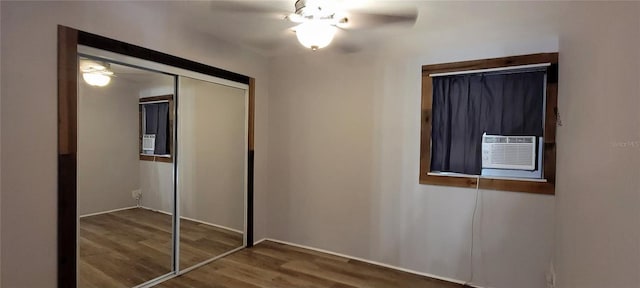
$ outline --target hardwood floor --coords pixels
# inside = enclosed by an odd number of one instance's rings
[[[317,288],[321,287],[332,288],[389,288],[393,287],[406,288],[460,288],[460,285],[395,270],[358,261],[282,244],[266,241],[251,248],[239,251],[181,276],[155,286],[165,288]]]
[[[80,218],[79,257],[78,268],[79,287],[132,287],[171,272],[172,246],[172,221],[170,215],[137,208]],[[242,246],[243,240],[242,234],[187,220],[181,219],[181,257],[180,266],[185,268],[238,247]]]
[[[180,229],[181,233],[180,242],[180,269],[185,269],[199,263],[244,245],[243,240],[243,234],[192,221],[181,219]]]
[[[240,251],[156,286],[162,288],[365,288],[416,288],[458,288],[463,286],[332,255],[268,241],[264,241],[254,247]],[[80,218],[80,231],[79,288],[131,287],[171,272],[171,216],[143,209],[131,209],[116,212]],[[181,267],[187,267],[242,245],[242,235],[191,221],[181,220]]]

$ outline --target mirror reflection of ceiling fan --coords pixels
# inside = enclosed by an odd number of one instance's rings
[[[80,58],[79,61],[80,70],[84,79],[86,83],[92,86],[104,87],[110,83],[112,77],[116,77],[115,76],[108,63],[101,61],[93,60],[85,58]]]
[[[294,2],[293,13],[285,11],[277,11],[285,21],[289,21],[297,25],[290,29],[295,32],[298,40],[302,45],[314,51],[329,46],[337,33],[348,33],[352,36],[356,33],[391,25],[407,25],[411,26],[417,21],[418,13],[415,7],[409,9],[405,6],[400,5],[400,1],[395,1],[351,0],[298,0]],[[261,5],[251,5],[261,2],[241,1],[214,1],[215,9],[233,12],[274,13],[274,9]],[[359,5],[354,5],[355,1]],[[372,10],[376,12],[368,12]]]

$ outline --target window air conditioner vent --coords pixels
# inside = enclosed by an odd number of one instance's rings
[[[142,145],[143,147],[142,149],[145,154],[153,154],[153,153],[155,149],[155,134],[144,134],[143,137],[143,141]]]
[[[482,168],[506,169],[521,170],[535,170],[536,160],[536,136],[510,136],[488,135],[484,134],[482,142]]]

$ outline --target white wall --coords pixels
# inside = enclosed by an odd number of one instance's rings
[[[165,3],[107,2],[3,2],[1,11],[2,55],[2,105],[1,109],[2,157],[2,282],[2,287],[56,287],[56,191],[57,135],[56,60],[57,24],[61,24],[135,44],[251,76],[257,78],[256,109],[256,238],[265,237],[264,204],[266,181],[266,131],[267,119],[266,110],[268,82],[265,59],[236,46],[228,44],[184,26],[172,13],[164,8]]]
[[[563,20],[565,27],[560,41],[561,57],[559,92],[559,106],[564,126],[559,130],[558,147],[558,180],[556,242],[559,287],[638,287],[640,280],[640,190],[639,182],[640,162],[640,146],[623,146],[624,143],[640,140],[638,125],[640,118],[640,90],[637,83],[640,78],[640,11],[639,2],[631,3],[597,3],[579,5],[569,12],[580,17],[568,17]]]
[[[559,109],[564,126],[558,129],[557,197],[497,191],[481,191],[476,225],[474,259],[474,283],[486,287],[545,287],[545,274],[554,258],[559,274],[559,287],[636,287],[640,268],[638,210],[638,150],[612,149],[611,139],[638,139],[638,55],[638,3],[500,3],[488,2],[462,3],[422,2],[420,18],[414,30],[382,39],[359,53],[337,54],[330,49],[301,55],[289,55],[273,58],[270,63],[269,144],[269,169],[268,231],[270,237],[347,254],[439,276],[469,281],[471,221],[475,197],[475,190],[418,185],[420,124],[420,65],[534,53],[560,51]]]
[[[178,169],[181,216],[244,231],[244,221],[246,154],[246,107],[245,90],[197,80],[184,77],[180,81],[178,116]]]
[[[173,213],[173,164],[171,163],[144,161],[139,161],[141,183],[140,181],[141,190],[143,194],[141,200],[141,206],[155,210],[171,213]]]
[[[110,84],[104,87],[96,87],[88,85],[80,79],[78,94],[78,189],[78,215],[83,215],[134,206],[136,202],[131,195],[131,191],[139,189],[140,185],[138,148],[139,144],[138,124],[139,120],[138,103],[139,87],[126,79],[126,75],[118,75]]]

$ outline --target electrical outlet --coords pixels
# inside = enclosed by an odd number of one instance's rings
[[[135,189],[137,190],[132,190],[131,194],[133,199],[139,200],[140,199],[142,195],[142,191],[139,189]]]

